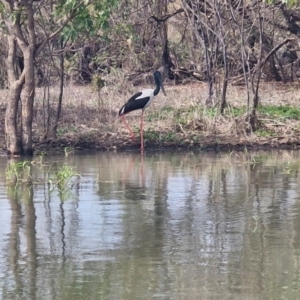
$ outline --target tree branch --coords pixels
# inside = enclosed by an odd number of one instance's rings
[[[50,41],[56,37],[64,28],[73,18],[75,18],[78,13],[76,13],[76,10],[82,5],[83,5],[85,1],[80,1],[71,11],[67,17],[62,23],[59,28],[47,37],[45,37],[44,41],[41,43],[36,51],[36,56],[41,52],[47,43],[49,41]],[[95,1],[91,1],[87,4],[85,4],[87,6],[91,4]]]
[[[162,17],[163,18],[159,18],[157,17],[152,15],[149,19],[151,19],[151,18],[155,20],[157,23],[164,22],[170,18],[180,13],[184,12],[184,9],[182,8],[179,9],[174,12],[175,13],[168,14]]]
[[[295,39],[288,38],[286,39],[280,43],[270,51],[261,63],[259,67],[263,67],[271,55],[272,55],[276,52],[284,45],[289,42],[294,40]]]

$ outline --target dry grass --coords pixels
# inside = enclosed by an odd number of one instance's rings
[[[262,120],[262,129],[257,133],[252,133],[250,126],[242,113],[237,117],[232,108],[237,108],[245,105],[246,93],[244,87],[238,86],[229,86],[227,97],[229,105],[225,117],[218,115],[211,109],[207,109],[204,104],[207,97],[207,87],[205,83],[193,83],[193,84],[178,86],[166,85],[167,97],[160,93],[147,110],[145,116],[145,130],[146,146],[206,146],[240,146],[262,145],[275,146],[299,143],[299,126],[297,120],[291,120],[279,121],[273,118]],[[128,84],[123,74],[114,75],[107,79],[109,85],[104,87],[99,94],[92,86],[81,86],[69,85],[65,87],[64,93],[63,108],[58,130],[58,139],[42,141],[44,134],[47,115],[47,106],[46,95],[50,95],[50,113],[52,121],[55,113],[59,91],[56,87],[50,87],[48,92],[43,89],[36,89],[34,128],[36,144],[38,148],[42,145],[71,145],[84,148],[117,148],[138,147],[139,143],[133,144],[125,127],[118,118],[118,111],[131,95],[145,87],[134,87]],[[261,88],[260,95],[262,105],[289,105],[299,107],[298,84],[288,85],[273,83],[264,83]],[[138,137],[139,133],[140,111],[136,111],[126,117]],[[4,120],[5,103],[7,96],[7,89],[0,91],[2,120]],[[4,137],[4,121],[0,126],[0,132]]]

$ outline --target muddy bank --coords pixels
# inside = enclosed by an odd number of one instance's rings
[[[296,149],[300,148],[300,135],[296,130],[287,135],[267,136],[257,136],[254,132],[248,135],[214,134],[199,130],[189,130],[185,128],[184,133],[169,130],[163,131],[145,130],[144,134],[145,146],[145,151],[162,151],[166,150],[179,151],[239,151],[262,150],[287,149]],[[127,131],[119,121],[118,125],[113,128],[114,130],[107,131],[103,128],[87,128],[87,126],[77,126],[75,130],[65,132],[56,137],[46,138],[43,137],[43,131],[35,129],[33,141],[34,149],[34,153],[37,154],[42,151],[48,153],[63,154],[66,147],[73,149],[75,152],[94,151],[140,151],[140,137],[139,132],[135,132],[136,140],[132,141],[130,136]],[[0,151],[1,155],[6,155],[6,151],[4,135],[4,122],[0,122],[0,130],[1,134]],[[64,123],[64,127],[71,127],[73,123]]]
[[[300,148],[300,137],[268,137],[260,138],[256,137],[248,138],[233,138],[229,136],[209,136],[199,135],[198,141],[194,141],[195,137],[195,133],[188,136],[177,135],[175,141],[159,141],[151,139],[145,139],[145,151],[161,151],[165,150],[180,151],[238,151],[261,150],[286,149],[296,149]],[[139,151],[140,147],[140,143],[138,135],[134,143],[129,136],[117,136],[117,134],[105,133],[107,134],[74,135],[34,142],[35,153],[42,151],[53,153],[63,153],[65,147],[73,148],[75,152],[90,151]]]
[[[173,133],[170,139],[170,132],[157,132],[153,138],[153,130],[150,137],[145,131],[145,151],[161,151],[165,150],[180,151],[238,151],[261,150],[286,149],[300,149],[300,135],[294,135],[274,137],[259,137],[254,134],[250,136],[240,136],[235,137],[228,135],[207,135],[202,132],[186,132],[185,134],[177,133]],[[129,135],[123,130],[120,132],[99,132],[95,129],[83,132],[67,133],[55,138],[54,137],[45,139],[35,133],[33,142],[35,155],[42,151],[49,153],[63,153],[66,147],[72,148],[75,152],[94,151],[140,151],[140,136],[136,133],[136,140],[132,141]],[[4,128],[1,128],[1,140],[0,147],[2,156],[6,154],[4,134]]]

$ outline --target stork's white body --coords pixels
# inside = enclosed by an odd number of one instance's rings
[[[165,94],[163,87],[161,77],[161,75],[159,71],[155,71],[154,74],[154,79],[156,84],[156,88],[154,89],[144,89],[140,92],[139,92],[134,95],[123,105],[119,111],[119,115],[122,119],[129,131],[131,135],[133,140],[135,140],[134,134],[125,120],[125,115],[130,112],[135,110],[142,109],[141,122],[140,126],[141,138],[141,150],[145,149],[144,148],[143,133],[143,121],[144,111],[151,103],[154,97],[159,93],[161,87],[163,91]]]

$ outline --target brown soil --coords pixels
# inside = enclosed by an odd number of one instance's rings
[[[205,84],[195,84],[191,86],[167,87],[167,98],[160,94],[146,111],[145,126],[145,150],[160,150],[165,149],[188,150],[227,150],[272,149],[277,148],[294,149],[300,147],[300,133],[298,122],[279,123],[272,120],[262,120],[262,127],[273,132],[271,136],[261,137],[249,130],[249,124],[245,117],[231,118],[216,117],[212,119],[196,113],[185,116],[184,125],[176,123],[176,118],[181,117],[180,112],[189,106],[198,104],[205,101],[206,88]],[[68,87],[65,91],[65,98],[61,118],[59,124],[57,137],[45,137],[45,121],[47,117],[45,113],[45,101],[43,101],[43,90],[37,90],[35,103],[34,134],[34,145],[36,152],[41,151],[51,152],[56,151],[62,151],[66,147],[72,147],[76,150],[108,150],[115,151],[136,150],[140,149],[139,132],[139,124],[140,110],[125,117],[132,128],[136,131],[136,142],[132,141],[125,127],[118,118],[118,110],[131,94],[137,91],[136,87],[127,89],[126,93],[120,91],[120,87],[116,87],[115,91],[102,90],[100,97],[89,87]],[[263,87],[262,103],[299,105],[297,87],[284,85],[280,86],[270,83]],[[7,91],[0,91],[0,148],[5,154],[4,122]],[[245,103],[245,92],[243,88],[232,86],[227,96],[231,105],[238,106]],[[55,112],[55,101],[58,91],[53,88],[50,101],[50,113],[52,121]],[[172,106],[173,110],[169,115],[162,117],[160,111],[165,107]],[[149,119],[151,115],[159,114],[155,118]]]

